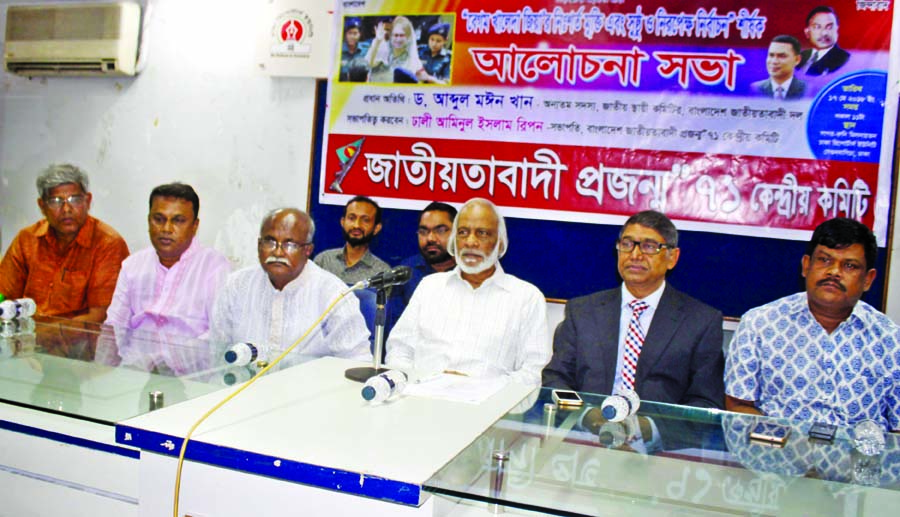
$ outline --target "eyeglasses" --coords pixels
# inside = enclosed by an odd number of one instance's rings
[[[266,252],[273,252],[279,247],[287,254],[293,254],[298,252],[303,248],[312,244],[313,243],[298,243],[291,241],[280,242],[274,239],[268,238],[258,240],[259,247]]]
[[[45,204],[52,209],[59,209],[66,203],[73,207],[79,208],[83,206],[86,199],[86,195],[70,195],[66,197],[62,197],[58,196],[45,199]]]
[[[629,238],[624,238],[617,241],[616,248],[620,253],[631,253],[637,245],[644,255],[655,255],[661,252],[663,248],[671,249],[672,247],[667,244],[658,242],[651,240],[646,240],[638,242]]]
[[[422,237],[426,237],[432,233],[439,237],[442,237],[446,235],[450,232],[450,228],[444,225],[441,225],[433,228],[429,228],[421,227],[417,229],[418,236]]]

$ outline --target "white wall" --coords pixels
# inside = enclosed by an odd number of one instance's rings
[[[0,226],[3,252],[19,229],[40,219],[34,176],[50,162],[73,162],[90,174],[94,199],[91,213],[114,226],[134,250],[149,246],[146,234],[147,197],[154,186],[177,179],[192,184],[201,197],[199,239],[213,245],[217,234],[250,229],[249,241],[244,249],[253,258],[259,215],[265,209],[283,205],[307,206],[314,110],[315,83],[313,79],[267,77],[257,71],[255,62],[256,40],[261,31],[263,0],[144,0],[143,50],[146,68],[134,78],[53,78],[32,80],[0,72]],[[5,33],[6,5],[36,2],[26,0],[0,0],[0,34]],[[225,219],[237,213],[226,229]]]

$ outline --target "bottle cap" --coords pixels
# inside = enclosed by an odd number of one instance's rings
[[[373,400],[376,395],[376,390],[371,386],[364,386],[361,393],[364,400],[369,401]]]
[[[224,357],[226,361],[226,362],[231,363],[235,362],[237,358],[237,353],[233,350],[228,350],[227,352],[226,350]]]
[[[608,405],[602,408],[602,415],[605,419],[610,420],[616,417],[617,412],[616,408],[612,405]]]

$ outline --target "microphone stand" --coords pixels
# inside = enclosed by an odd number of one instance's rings
[[[373,367],[359,367],[351,368],[345,371],[345,378],[358,382],[365,383],[369,378],[389,370],[387,368],[383,368],[381,363],[382,359],[384,342],[384,335],[386,316],[385,306],[386,302],[386,288],[380,286],[376,291],[375,335],[374,340]]]

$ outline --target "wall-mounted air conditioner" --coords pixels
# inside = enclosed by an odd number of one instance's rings
[[[126,2],[113,4],[80,4],[13,6],[8,7],[4,56],[6,71],[24,76],[53,75],[101,76],[112,75],[134,75],[140,30],[140,7],[137,3]]]

